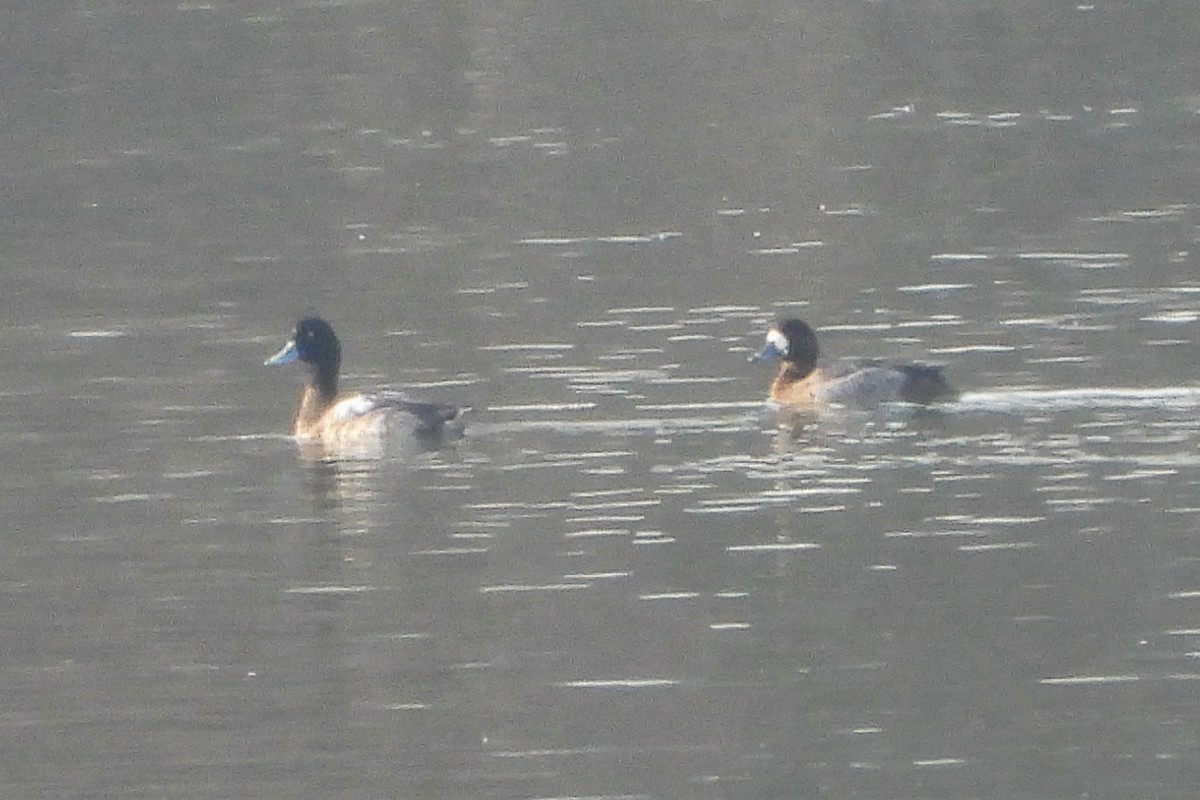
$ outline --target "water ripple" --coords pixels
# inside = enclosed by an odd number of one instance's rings
[[[1094,387],[1069,389],[1004,389],[989,391],[974,391],[963,394],[954,405],[955,410],[976,411],[1022,411],[1035,410],[1044,411],[1090,409],[1158,408],[1180,410],[1200,408],[1200,387],[1126,387],[1106,388]]]

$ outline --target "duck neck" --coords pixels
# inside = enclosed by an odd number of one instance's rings
[[[803,380],[808,373],[800,370],[794,365],[789,362],[784,362],[780,367],[771,384],[770,392],[772,396],[785,396],[795,384]]]
[[[336,366],[332,369],[314,369],[311,381],[304,386],[293,424],[293,434],[298,436],[313,435],[324,412],[334,403],[337,393],[337,371]]]
[[[333,402],[338,390],[338,380],[339,364],[335,363],[319,366],[314,370],[310,386],[321,401],[327,405]]]
[[[804,379],[812,373],[816,366],[816,355],[808,357],[801,357],[784,361],[781,366],[776,380],[784,382],[796,382]]]

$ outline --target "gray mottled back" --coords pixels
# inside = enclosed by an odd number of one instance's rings
[[[814,397],[818,402],[850,406],[868,406],[884,402],[899,401],[923,404],[953,398],[956,392],[946,381],[939,367],[911,364],[898,365],[868,360],[843,359],[819,369],[821,380],[814,392]]]
[[[822,379],[814,391],[814,398],[817,402],[850,406],[866,406],[903,399],[903,390],[908,378],[905,372],[880,362],[847,359],[840,360],[820,369]]]

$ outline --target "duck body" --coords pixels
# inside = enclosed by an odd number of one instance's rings
[[[458,423],[463,412],[456,406],[410,400],[403,392],[383,391],[377,393],[340,395],[331,402],[324,401],[312,387],[306,386],[302,393],[299,407],[293,420],[292,433],[296,437],[320,442],[338,450],[351,450],[365,448],[398,436],[411,436],[433,445],[452,435],[461,435],[462,428]]]
[[[898,364],[875,360],[842,359],[823,366],[818,364],[819,350],[815,334],[802,320],[788,319],[769,328],[765,347],[752,360],[779,358],[782,362],[769,390],[769,400],[778,405],[794,409],[815,409],[831,405],[864,408],[890,402],[903,402],[924,405],[956,398],[957,393],[944,377],[939,367],[916,364]]]
[[[328,323],[316,316],[299,320],[292,336],[280,351],[266,361],[265,365],[274,366],[300,361],[309,367],[310,377],[303,389],[290,431],[298,440],[319,445],[332,454],[375,455],[383,453],[385,443],[394,440],[410,440],[427,447],[435,447],[445,439],[460,436],[465,424],[463,409],[454,405],[415,401],[402,392],[390,391],[367,393],[339,394],[338,387],[341,353],[340,342]]]

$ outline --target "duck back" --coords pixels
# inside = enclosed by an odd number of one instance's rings
[[[955,393],[937,367],[915,364],[890,364],[885,362],[845,359],[819,369],[819,377],[814,383],[814,399],[821,403],[851,406],[867,406],[887,402],[903,402],[926,404],[954,397]]]

